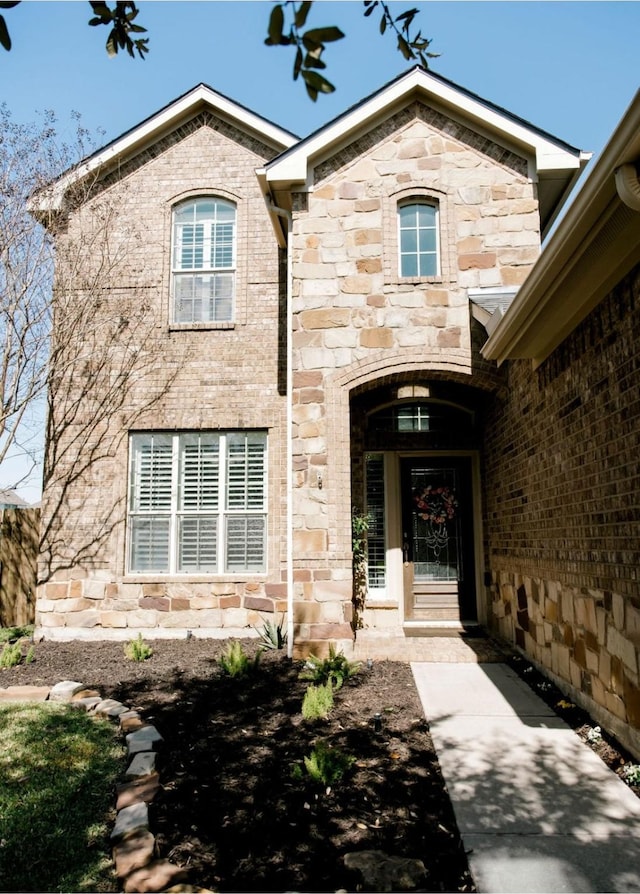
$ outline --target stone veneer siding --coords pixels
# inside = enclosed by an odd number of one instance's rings
[[[535,372],[527,360],[507,364],[507,388],[487,422],[485,499],[491,590],[490,614],[493,628],[553,674],[564,688],[640,757],[640,700],[639,675],[640,635],[640,353],[640,268],[636,267]]]
[[[281,258],[254,171],[277,152],[208,113],[196,117],[94,186],[92,198],[69,216],[68,232],[59,239],[58,289],[77,289],[79,300],[94,271],[77,260],[90,250],[78,252],[76,245],[95,246],[110,258],[108,287],[78,356],[68,370],[61,364],[59,387],[53,389],[54,420],[58,434],[48,445],[36,624],[46,638],[132,638],[139,630],[157,636],[184,635],[186,630],[209,636],[247,635],[264,618],[286,610],[286,481],[283,308],[284,292]],[[260,429],[268,432],[268,557],[266,574],[164,576],[127,574],[125,533],[129,431]],[[171,208],[177,201],[200,194],[218,194],[237,203],[237,272],[235,324],[172,326],[170,322]],[[67,251],[77,265],[72,282],[66,282],[63,266]],[[119,310],[124,318],[121,336],[111,337],[111,322]],[[126,349],[136,349],[141,361],[126,367]],[[117,378],[123,367],[129,371],[121,383]]]
[[[293,305],[294,537],[296,638],[319,651],[329,638],[347,644],[351,639],[351,459],[350,392],[378,386],[384,382],[422,380],[429,377],[474,385],[477,366],[472,345],[467,288],[522,283],[539,252],[539,216],[534,184],[527,177],[527,162],[417,102],[410,104],[317,168],[312,190],[294,196],[292,241]],[[415,196],[431,198],[439,204],[441,274],[427,279],[399,277],[396,221],[398,200]]]

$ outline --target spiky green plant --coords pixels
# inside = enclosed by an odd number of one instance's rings
[[[334,646],[330,644],[328,657],[324,659],[311,655],[306,662],[300,678],[318,685],[329,683],[335,690],[340,689],[347,680],[356,673],[359,668],[359,663],[349,661],[341,651],[337,654]]]
[[[21,663],[22,659],[22,650],[20,642],[19,641],[5,644],[0,655],[0,667],[5,668],[13,667]]]
[[[151,657],[153,653],[153,649],[143,640],[141,632],[139,633],[136,639],[134,639],[125,644],[124,649],[125,656],[131,661],[140,662],[144,661]]]
[[[333,695],[333,689],[330,683],[325,683],[317,686],[312,684],[308,686],[303,699],[302,708],[302,715],[305,720],[314,721],[320,719],[326,719],[333,707],[334,702]]]
[[[287,642],[287,633],[284,626],[284,613],[279,623],[275,621],[265,621],[262,629],[258,631],[261,641],[259,647],[262,651],[275,650],[279,650],[283,649]]]
[[[320,740],[309,754],[303,758],[304,768],[312,782],[328,787],[332,786],[339,782],[355,761],[355,757],[327,744]],[[298,764],[293,771],[294,778],[301,779],[303,775],[302,767]]]
[[[241,643],[236,640],[229,644],[225,652],[219,657],[218,661],[224,673],[232,677],[240,677],[249,673],[257,668],[260,655],[259,651],[253,659],[249,658],[244,651]]]

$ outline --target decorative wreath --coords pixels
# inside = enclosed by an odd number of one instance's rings
[[[448,486],[433,487],[429,484],[425,489],[414,495],[414,499],[419,517],[436,524],[441,524],[454,519],[459,503],[454,493]]]

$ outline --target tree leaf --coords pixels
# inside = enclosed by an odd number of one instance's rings
[[[367,17],[371,15],[378,4],[378,0],[364,0],[365,9],[364,16]]]
[[[397,45],[399,50],[407,61],[415,58],[415,55],[411,49],[407,41],[400,35],[398,35],[398,41]]]
[[[11,40],[6,24],[4,17],[0,15],[0,43],[5,50],[10,51],[11,49]]]
[[[269,40],[273,43],[278,45],[281,41],[283,36],[284,16],[284,12],[283,8],[280,4],[276,4],[273,8],[270,16],[268,28]]]
[[[13,8],[19,4],[22,0],[1,0],[0,5],[0,9],[9,9]]]
[[[112,12],[106,4],[102,2],[91,2],[91,6],[95,15],[100,16],[103,21],[107,22],[112,20]]]
[[[115,30],[112,30],[107,40],[106,45],[106,49],[108,56],[112,58],[117,55],[118,49],[116,38]]]
[[[387,24],[386,15],[383,15],[380,21],[380,34],[383,35],[386,31]]]
[[[301,70],[303,61],[303,55],[302,51],[300,47],[298,47],[296,53],[293,72],[293,79],[297,80]]]
[[[300,28],[304,27],[309,12],[312,6],[312,0],[304,0],[296,12],[294,22],[296,28]]]
[[[302,75],[306,84],[310,86],[318,92],[327,93],[335,92],[335,87],[325,78],[316,72],[304,69]]]
[[[303,36],[303,41],[306,39],[315,43],[321,43],[332,42],[344,38],[344,33],[336,26],[331,26],[327,27],[308,30]]]
[[[326,64],[319,57],[312,54],[307,54],[304,60],[304,68],[321,69],[326,69]]]

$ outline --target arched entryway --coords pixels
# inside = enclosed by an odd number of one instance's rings
[[[410,384],[403,380],[369,387],[351,395],[352,498],[357,511],[368,517],[368,609],[393,627],[393,614],[406,632],[429,633],[455,626],[469,626],[485,619],[482,591],[482,541],[480,501],[480,450],[484,393],[475,388],[451,382],[414,378]]]

